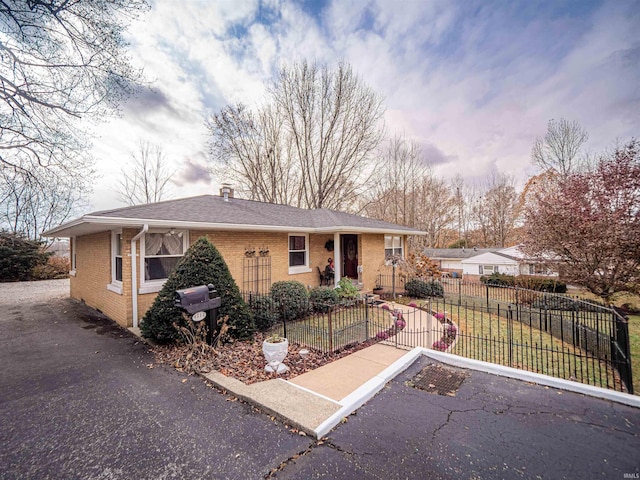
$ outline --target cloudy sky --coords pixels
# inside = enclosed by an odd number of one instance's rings
[[[260,102],[279,65],[307,59],[333,65],[342,60],[350,63],[358,76],[386,99],[385,128],[390,133],[404,134],[420,143],[439,175],[449,178],[460,172],[470,183],[494,171],[513,175],[521,182],[533,172],[529,156],[535,137],[544,135],[549,118],[576,120],[590,133],[587,149],[596,152],[640,133],[640,2],[631,0],[519,1],[338,0],[332,1],[152,0],[152,9],[130,28],[131,52],[135,65],[142,67],[154,90],[140,92],[123,106],[122,116],[100,125],[93,149],[100,175],[91,200],[93,210],[122,206],[113,190],[121,171],[141,140],[161,145],[175,171],[172,187],[174,197],[216,192],[224,179],[211,177],[207,170],[205,118],[230,103],[242,102],[250,106]]]

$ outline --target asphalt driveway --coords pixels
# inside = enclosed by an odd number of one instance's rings
[[[480,478],[640,478],[640,409],[611,402],[473,371],[450,369],[465,376],[454,396],[440,395],[413,388],[416,374],[434,361],[423,357],[320,442],[297,435],[264,414],[207,386],[203,380],[155,365],[146,345],[95,311],[62,297],[62,283],[40,284],[0,284],[0,478],[94,478],[101,479],[230,478],[342,478],[347,479]]]
[[[240,402],[234,402],[206,385],[200,378],[188,377],[168,368],[153,366],[153,357],[142,342],[95,311],[52,293],[60,283],[50,289],[39,283],[0,284],[0,366],[0,478],[155,478],[261,478],[283,461],[306,449],[313,441],[291,432],[265,415]],[[39,303],[24,300],[42,299]]]

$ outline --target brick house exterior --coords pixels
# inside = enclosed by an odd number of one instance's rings
[[[324,270],[329,257],[335,258],[336,284],[341,276],[349,276],[365,291],[372,289],[380,266],[384,263],[386,243],[406,245],[406,235],[419,235],[424,233],[410,228],[325,209],[310,210],[233,198],[231,191],[224,196],[207,195],[92,213],[45,232],[46,237],[70,237],[72,263],[70,296],[99,310],[123,326],[136,326],[153,302],[172,268],[189,246],[200,237],[206,236],[221,253],[241,291],[265,293],[273,282],[283,280],[298,280],[310,289],[320,284],[319,270]]]

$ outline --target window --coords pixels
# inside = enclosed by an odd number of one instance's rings
[[[301,273],[311,271],[308,267],[308,235],[289,235],[288,239],[289,243],[289,273]]]
[[[123,268],[122,259],[122,235],[121,231],[111,231],[111,283],[107,285],[107,289],[116,293],[121,294],[122,292],[122,266]]]
[[[69,274],[72,276],[76,276],[76,262],[77,258],[76,251],[76,237],[71,237],[70,246],[70,257],[71,265]]]
[[[479,265],[479,274],[482,275],[490,275],[494,273],[498,273],[498,267],[493,265]]]
[[[403,256],[402,247],[402,236],[385,236],[385,259],[393,256],[397,256],[401,257]]]
[[[146,233],[141,248],[144,254],[143,259],[144,282],[164,281],[175,268],[177,264],[184,254],[186,247],[186,237],[185,232],[178,232],[173,230],[165,233]]]

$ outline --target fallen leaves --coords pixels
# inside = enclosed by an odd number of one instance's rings
[[[203,353],[194,354],[194,350],[186,346],[158,346],[153,349],[157,362],[169,365],[181,372],[190,373],[205,373],[215,370],[226,376],[237,379],[246,384],[250,384],[276,378],[273,373],[265,372],[264,368],[266,364],[262,349],[262,345],[265,335],[261,333],[255,333],[253,341],[236,341],[222,345]],[[360,344],[355,344],[333,353],[325,353],[315,350],[303,345],[289,344],[288,354],[284,362],[291,370],[277,376],[278,378],[289,379],[322,366],[377,342],[371,340]],[[305,349],[309,352],[304,361],[300,355],[300,349]],[[153,364],[148,364],[147,368],[153,368]]]

